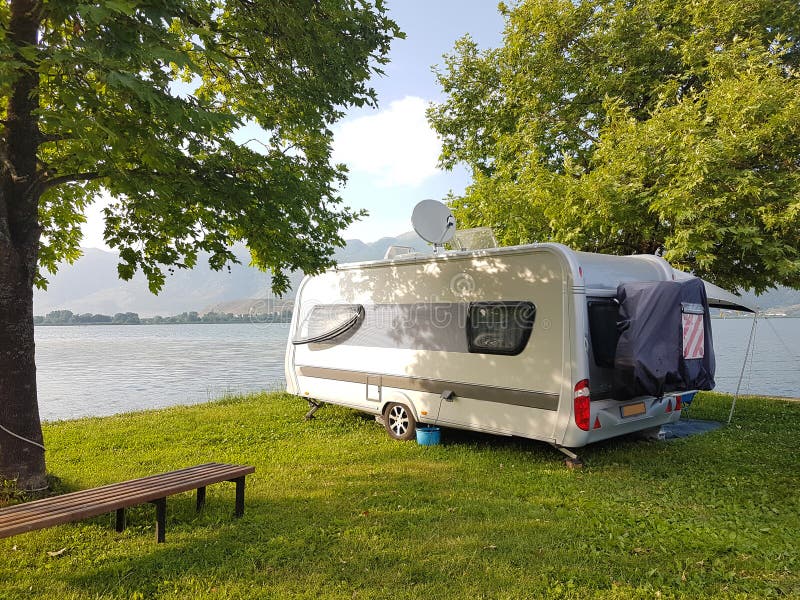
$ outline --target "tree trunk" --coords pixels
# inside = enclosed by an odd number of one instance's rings
[[[33,319],[33,286],[37,268],[39,237],[38,208],[41,189],[37,167],[37,157],[40,134],[37,117],[39,77],[36,65],[25,58],[25,53],[17,51],[17,58],[24,66],[19,69],[12,84],[7,106],[4,131],[0,143],[0,314],[0,478],[16,479],[19,488],[31,490],[44,487],[46,483],[44,453],[37,398]],[[16,48],[35,48],[38,42],[38,31],[43,3],[36,0],[11,0],[8,38]]]
[[[3,247],[0,251],[0,427],[0,478],[17,479],[17,485],[22,489],[38,489],[46,486],[44,452],[38,407],[34,345],[32,278],[25,260],[15,250],[0,242]]]

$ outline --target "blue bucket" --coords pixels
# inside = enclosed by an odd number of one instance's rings
[[[440,427],[430,426],[432,427],[417,427],[416,434],[417,444],[424,446],[430,446],[439,445],[440,441]]]

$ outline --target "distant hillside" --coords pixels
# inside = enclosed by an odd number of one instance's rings
[[[176,270],[167,280],[165,287],[157,297],[150,293],[144,277],[138,273],[131,282],[119,281],[116,268],[118,260],[116,253],[86,248],[82,257],[72,265],[66,265],[54,276],[50,276],[50,285],[46,291],[36,291],[34,297],[34,313],[40,316],[54,310],[67,309],[75,313],[100,313],[109,315],[136,311],[141,317],[173,315],[189,311],[207,312],[211,311],[244,314],[273,312],[264,299],[269,298],[270,276],[249,266],[249,252],[242,246],[233,250],[242,264],[232,265],[230,271],[214,272],[207,265],[207,260],[202,256],[198,261],[198,266],[191,270]],[[381,259],[390,245],[410,246],[421,252],[430,252],[429,248],[413,231],[396,237],[387,237],[368,244],[360,240],[348,240],[345,247],[338,250],[336,256],[337,262],[354,262]],[[744,295],[762,309],[795,314],[800,303],[800,290],[780,288],[757,297],[751,294]],[[302,277],[301,272],[291,275],[292,285],[296,287]],[[294,296],[289,292],[285,299],[290,299]]]
[[[762,310],[779,308],[797,312],[800,304],[800,290],[796,290],[788,288],[778,288],[769,291],[759,297],[748,293],[743,294],[743,297],[751,301]]]
[[[800,317],[800,304],[796,304],[792,305],[781,305],[776,307],[772,307],[765,310],[767,316],[777,316],[796,317]]]
[[[245,298],[237,300],[217,303],[202,308],[199,312],[201,315],[213,312],[225,314],[230,313],[236,315],[261,315],[273,313],[278,313],[293,309],[295,302],[291,299],[278,299],[266,297]]]
[[[118,254],[97,249],[84,249],[84,255],[72,265],[63,265],[57,274],[50,277],[47,291],[36,290],[34,296],[34,313],[41,316],[53,310],[68,309],[75,313],[97,313],[113,315],[117,313],[136,312],[143,317],[157,315],[172,315],[190,311],[239,312],[218,308],[232,302],[240,304],[250,302],[250,306],[269,296],[270,276],[248,265],[250,259],[248,251],[242,246],[233,249],[242,264],[231,266],[230,271],[215,272],[208,267],[206,258],[201,256],[197,267],[191,270],[176,270],[174,274],[168,277],[164,288],[158,296],[151,295],[144,277],[139,273],[129,282],[119,281],[117,274]],[[335,254],[338,262],[351,262],[380,259],[390,245],[412,246],[419,251],[428,251],[427,245],[412,232],[368,243],[351,239]],[[294,273],[291,278],[293,285],[297,285],[302,277],[302,273]]]

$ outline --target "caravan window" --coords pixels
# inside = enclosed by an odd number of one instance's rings
[[[501,301],[497,302],[476,302],[469,305],[467,327],[469,352],[506,355],[516,355],[522,352],[529,340],[535,317],[535,306],[530,302]]]
[[[363,319],[364,309],[362,305],[337,304],[337,305],[315,305],[299,326],[292,343],[296,345],[322,342],[331,340],[353,330]]]
[[[596,365],[605,368],[614,368],[614,362],[619,334],[617,327],[618,313],[619,309],[618,304],[614,299],[593,299],[588,302],[588,313],[592,352]]]

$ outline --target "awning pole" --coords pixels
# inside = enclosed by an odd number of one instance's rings
[[[757,319],[757,313],[752,313],[754,314],[751,332],[746,349],[745,355],[737,386],[730,410],[727,422],[728,426],[730,424],[733,416],[737,400],[740,394],[740,390],[747,363],[747,362],[755,332]]]

